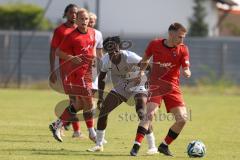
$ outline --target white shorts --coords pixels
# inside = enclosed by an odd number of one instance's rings
[[[121,83],[117,85],[116,84],[112,90],[119,94],[127,99],[128,99],[132,96],[136,96],[134,95],[141,93],[147,95],[148,93],[147,89],[144,87],[146,86],[141,83],[138,85],[134,84],[136,83],[132,81],[133,82],[129,82]]]
[[[98,77],[96,77],[94,81],[92,83],[92,89],[97,90],[98,90]]]

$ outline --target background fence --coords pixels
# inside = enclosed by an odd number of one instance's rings
[[[15,31],[0,31],[0,85],[6,87],[11,83],[16,83],[19,85],[22,83],[30,83],[38,81],[47,80],[49,75],[49,52],[50,48],[51,32],[37,32]],[[188,38],[184,41],[188,46],[190,51],[192,76],[191,80],[182,80],[184,84],[193,84],[200,80],[207,79],[214,82],[224,78],[240,85],[240,69],[239,65],[240,59],[240,38],[234,38]],[[143,53],[148,43],[153,37],[144,38],[128,37],[122,37],[125,39],[130,40],[134,43],[130,50],[134,51],[140,55]]]

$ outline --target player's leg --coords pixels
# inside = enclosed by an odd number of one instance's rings
[[[126,100],[123,96],[121,96],[114,91],[111,91],[106,97],[104,100],[98,117],[97,128],[96,146],[90,149],[87,150],[91,152],[103,151],[103,141],[105,138],[105,130],[107,126],[107,122],[109,113],[122,103],[122,102]]]
[[[84,119],[89,132],[89,138],[93,141],[95,142],[96,140],[96,132],[94,128],[94,112],[93,101],[91,89],[89,89],[85,88],[85,92],[86,92],[84,95],[80,96],[78,96],[79,100],[82,100],[83,104],[82,107],[83,105],[83,117]]]
[[[49,125],[49,127],[52,133],[54,138],[58,141],[61,142],[63,141],[61,135],[61,130],[64,124],[66,125],[67,123],[72,122],[77,120],[76,112],[77,112],[73,104],[70,104],[69,106],[65,108],[59,119],[54,122],[53,123]]]
[[[140,148],[140,146],[145,136],[148,132],[148,129],[151,123],[155,113],[158,108],[159,104],[159,103],[152,102],[148,102],[147,105],[147,111],[143,118],[143,120],[140,120],[139,126],[138,126],[136,135],[134,144],[130,153],[131,156],[136,156]]]
[[[147,95],[143,93],[140,93],[136,94],[134,98],[135,100],[136,107],[136,111],[140,120],[143,120],[145,112],[146,112],[146,105],[147,99]],[[153,154],[158,153],[157,146],[156,148],[155,141],[155,137],[154,137],[152,124],[150,124],[146,134],[146,138],[148,143],[148,150],[147,154]]]
[[[166,136],[161,144],[160,144],[158,149],[160,153],[162,153],[168,156],[172,156],[172,154],[169,150],[168,147],[178,136],[182,130],[186,123],[187,117],[186,107],[182,106],[178,106],[180,107],[175,107],[170,110],[170,114],[171,112],[175,118],[175,122],[170,128]]]
[[[74,131],[72,137],[73,138],[84,138],[84,137],[81,131],[80,126],[80,121],[78,121],[82,118],[77,115],[78,118],[74,121],[70,122],[72,123],[73,131]],[[75,95],[75,100],[73,104],[75,105],[73,106],[77,106],[76,108],[77,112],[81,110],[83,110],[83,108],[84,102],[76,96]]]
[[[169,150],[168,146],[176,139],[182,130],[186,123],[187,119],[187,113],[185,105],[181,94],[180,89],[176,89],[171,93],[164,96],[164,100],[167,111],[168,112],[169,112],[174,115],[175,120],[174,124],[171,126],[165,138],[161,144],[160,144],[158,149],[160,153],[162,153],[168,156],[172,156],[172,154]]]

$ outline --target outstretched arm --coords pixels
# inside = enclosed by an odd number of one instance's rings
[[[57,77],[55,73],[54,74],[55,66],[55,53],[56,49],[52,47],[50,49],[49,59],[50,65],[50,80],[52,83],[56,83],[55,82],[57,79]]]

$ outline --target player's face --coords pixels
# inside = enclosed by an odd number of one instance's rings
[[[89,20],[89,16],[87,12],[79,12],[77,15],[77,23],[78,27],[86,29],[88,26]]]
[[[110,57],[114,57],[118,55],[120,50],[119,49],[119,45],[115,44],[113,48],[109,51],[108,52],[110,56]]]
[[[67,20],[72,23],[75,23],[77,15],[77,8],[75,7],[71,7],[73,8],[70,8],[66,14]]]
[[[176,46],[183,43],[183,41],[186,35],[186,32],[182,31],[183,30],[179,30],[177,31],[172,33],[172,41],[174,45],[175,46]]]
[[[96,23],[96,19],[95,19],[92,17],[90,17],[88,25],[89,27],[94,28],[94,27]]]

